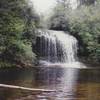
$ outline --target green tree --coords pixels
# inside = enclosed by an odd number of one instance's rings
[[[57,0],[57,5],[55,6],[53,14],[51,15],[49,21],[49,25],[48,25],[50,29],[59,30],[68,30],[68,19],[66,19],[66,10],[68,14],[69,11],[70,13],[70,8],[68,0]]]
[[[29,43],[32,39],[33,37],[34,39],[34,34],[35,34],[34,32],[39,23],[39,18],[37,14],[35,12],[33,7],[29,6],[26,0],[1,0],[0,3],[0,60],[4,61],[5,60],[9,60],[9,61],[14,63],[15,61],[20,60],[21,56],[25,55],[26,49],[28,49],[24,46],[27,45],[27,46],[31,43]]]

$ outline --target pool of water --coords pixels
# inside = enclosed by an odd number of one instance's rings
[[[14,89],[8,88],[0,87],[0,100],[100,100],[100,69],[98,68],[79,69],[71,68],[49,67],[35,67],[31,68],[23,68],[6,68],[0,69],[0,84],[5,84],[21,86],[29,88],[46,89],[51,90],[55,90],[53,91],[31,91],[18,89]]]

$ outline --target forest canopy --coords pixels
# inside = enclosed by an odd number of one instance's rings
[[[28,48],[31,48],[31,41],[34,37],[34,32],[39,23],[39,17],[36,13],[33,7],[28,4],[28,1],[24,0],[1,0],[0,3],[0,58],[1,66],[5,63],[6,65],[6,62],[8,67],[8,65],[11,66],[7,63],[11,62],[15,63],[19,63],[19,64],[24,62],[24,60],[28,58],[33,59],[32,57],[35,56],[32,54],[32,50]]]

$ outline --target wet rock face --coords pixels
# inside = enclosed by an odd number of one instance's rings
[[[32,46],[33,52],[36,53],[36,54],[38,57],[39,58],[46,60],[45,59],[51,60],[49,61],[54,62],[56,60],[57,61],[61,61],[61,57],[63,54],[61,44],[60,45],[58,41],[56,38],[56,48],[55,46],[55,45],[51,39],[50,41],[47,37],[47,39],[43,36],[39,37],[41,36],[37,36],[35,44],[33,42]],[[57,50],[55,53],[55,47]],[[54,57],[58,56],[57,57],[57,58]]]

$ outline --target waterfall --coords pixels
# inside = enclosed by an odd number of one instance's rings
[[[69,34],[64,32],[65,31],[60,31],[46,30],[44,31],[40,30],[38,31],[39,33],[37,41],[37,50],[40,57],[40,62],[41,64],[45,64],[48,65],[46,64],[53,65],[59,65],[57,64],[62,65],[60,64],[66,65],[66,64],[70,66],[70,63],[72,67],[72,63],[75,67],[76,64],[74,63],[78,63],[79,64],[77,55],[78,43],[76,39],[76,38]]]

